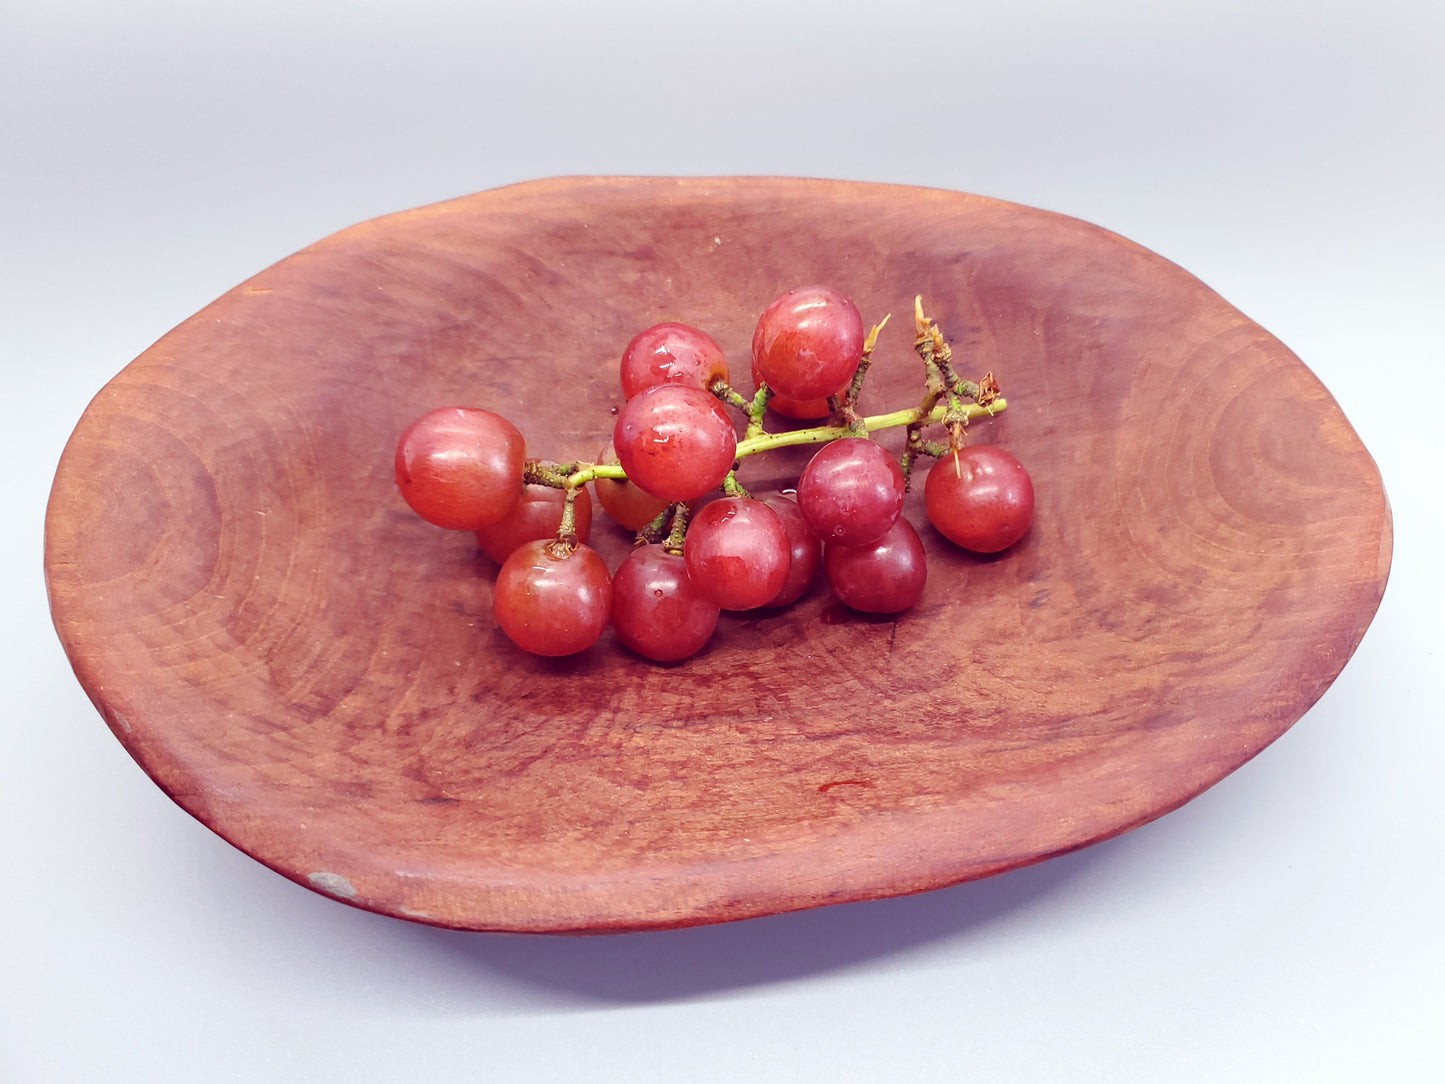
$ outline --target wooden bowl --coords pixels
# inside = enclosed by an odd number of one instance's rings
[[[67,444],[46,519],[46,569],[54,621],[80,681],[122,744],[170,796],[226,839],[289,878],[363,908],[449,927],[522,931],[605,931],[698,924],[935,888],[1021,866],[1113,836],[1179,806],[1261,751],[1315,703],[1357,646],[1384,591],[1391,550],[1391,518],[1376,466],[1326,389],[1285,347],[1180,268],[1120,237],[1069,218],[960,193],[821,180],[733,179],[557,179],[507,188],[358,224],[244,282],[159,341],[99,392]],[[974,428],[974,439],[1005,444],[1030,467],[1038,492],[1037,520],[1021,544],[994,558],[967,556],[933,532],[910,497],[932,563],[924,601],[894,621],[852,616],[821,586],[787,612],[725,617],[710,648],[684,665],[656,666],[628,654],[611,636],[577,658],[547,661],[514,650],[490,617],[492,566],[467,535],[427,526],[403,507],[391,478],[394,441],[410,419],[438,405],[484,405],[515,420],[541,458],[594,457],[612,430],[620,351],[637,330],[664,319],[698,324],[718,338],[745,385],[754,319],[777,293],[813,281],[843,289],[872,323],[891,311],[863,405],[871,412],[916,403],[920,389],[909,316],[921,293],[971,375],[993,370],[1012,405]],[[747,461],[754,485],[795,477],[806,451]],[[596,544],[614,568],[628,544],[620,530],[599,526]]]

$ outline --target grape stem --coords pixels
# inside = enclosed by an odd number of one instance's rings
[[[916,338],[914,346],[924,366],[925,395],[919,410],[927,412],[928,421],[919,420],[909,423],[904,452],[900,460],[906,488],[910,486],[914,461],[918,455],[937,456],[951,451],[955,457],[964,444],[964,433],[970,419],[984,414],[992,416],[998,408],[998,388],[990,371],[978,384],[959,378],[951,365],[952,351],[937,324],[925,314],[921,296],[916,296],[914,310]],[[924,426],[941,422],[948,435],[948,444],[941,452],[938,443],[923,439]],[[974,400],[973,404],[965,404],[964,397]]]
[[[722,377],[718,377],[709,385],[707,390],[721,401],[734,407],[752,418],[752,402],[738,392]]]
[[[690,510],[685,502],[678,502],[669,509],[671,516],[671,526],[667,537],[662,544],[666,551],[676,556],[681,556],[684,549],[684,541]]]
[[[907,428],[907,439],[901,463],[906,480],[917,455],[938,456],[961,448],[963,430],[970,420],[999,413],[1008,407],[991,372],[976,383],[958,377],[951,365],[951,350],[934,321],[924,314],[921,296],[915,299],[916,348],[925,368],[925,396],[918,407],[864,417],[857,414],[855,407],[879,333],[888,322],[887,316],[867,334],[862,361],[847,389],[829,400],[839,423],[774,433],[764,431],[763,421],[772,392],[764,382],[750,401],[719,378],[708,389],[714,396],[746,413],[748,421],[742,440],[737,444],[736,459],[786,447],[823,444],[847,437],[866,437],[874,432],[902,426]],[[578,462],[559,464],[528,460],[523,481],[574,491],[596,478],[624,480],[628,477],[621,465]],[[924,428],[944,424],[950,437],[947,445],[923,439]],[[723,488],[731,495],[746,495],[746,490],[736,481],[735,470],[726,477]],[[675,525],[686,515],[664,513],[653,526],[660,532],[665,517]]]
[[[556,545],[566,549],[567,554],[574,550],[580,541],[576,529],[576,516],[575,505],[577,496],[580,491],[579,487],[567,487],[565,490],[564,505],[556,540]]]
[[[751,495],[738,481],[736,475],[736,466],[723,478],[722,489],[726,496],[735,498],[748,499]]]
[[[830,425],[777,433],[766,433],[739,443],[737,454],[739,458],[783,447],[826,443],[856,434],[847,426]],[[860,418],[863,435],[886,429],[913,425],[928,426],[942,421],[947,409],[947,404],[937,404],[926,413],[920,408],[907,409]],[[999,398],[988,408],[970,404],[963,404],[964,413],[971,418],[986,416],[1003,410],[1007,405],[1006,400]]]
[[[737,459],[781,448],[825,443],[859,434],[847,425],[827,425],[774,433],[763,432],[746,438],[737,444]],[[560,466],[530,460],[524,478],[528,483],[548,485],[558,488],[577,488],[597,478],[624,480],[627,476],[623,468],[617,464],[574,463]],[[863,435],[902,426],[922,428],[943,422],[951,404],[935,401],[927,412],[921,407],[900,410],[859,418]],[[963,417],[974,419],[999,413],[1007,408],[1007,400],[1000,396],[986,406],[966,402],[957,407]]]
[[[637,544],[651,544],[660,543],[667,537],[676,509],[676,504],[670,504],[665,508],[649,523],[641,528],[637,533]]]
[[[747,409],[748,417],[748,422],[745,434],[745,439],[759,435],[764,432],[764,422],[768,403],[773,398],[773,393],[766,383],[761,383]]]
[[[867,429],[863,419],[857,414],[856,407],[866,375],[871,364],[872,356],[879,335],[892,317],[889,313],[876,325],[872,327],[866,337],[859,363],[849,384],[839,400],[830,396],[828,403],[835,413],[841,412],[843,421],[854,436],[867,437]]]

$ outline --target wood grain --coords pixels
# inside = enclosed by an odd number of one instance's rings
[[[1128,241],[1077,220],[954,192],[803,180],[564,179],[516,186],[359,224],[272,266],[188,320],[127,367],[90,404],[60,462],[47,519],[46,569],[55,623],[81,683],[129,753],[178,803],[231,842],[291,879],[361,907],[444,926],[525,931],[613,930],[697,924],[938,887],[1029,863],[1115,835],[1178,806],[1255,755],[1303,714],[1341,670],[1374,614],[1388,574],[1392,522],[1377,469],[1328,392],[1286,348],[1186,272]],[[575,660],[541,660],[513,650],[490,618],[491,564],[464,535],[428,527],[404,509],[390,477],[393,442],[412,417],[441,404],[483,405],[513,419],[544,458],[593,457],[611,429],[620,351],[639,328],[671,318],[710,330],[744,378],[755,315],[780,291],[814,281],[849,292],[870,322],[892,311],[863,404],[870,413],[918,399],[906,317],[919,292],[952,340],[963,372],[995,371],[1012,405],[975,434],[1007,445],[1030,467],[1039,493],[1035,527],[1010,553],[970,558],[925,526],[931,574],[922,604],[893,622],[848,615],[819,587],[787,613],[725,618],[705,654],[676,667],[631,658],[610,636]],[[806,451],[748,461],[752,484],[796,474]],[[615,568],[627,539],[600,526],[598,546]]]

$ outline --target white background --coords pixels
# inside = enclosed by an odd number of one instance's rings
[[[582,2],[85,3],[8,0],[0,6],[0,365],[5,391],[0,803],[0,1081],[349,1080],[843,1081],[858,1080],[1445,1080],[1445,836],[1440,485],[1445,315],[1445,8],[1434,0],[1071,2],[1060,0]],[[785,174],[906,182],[973,191],[1066,212],[1121,232],[1189,268],[1292,347],[1330,387],[1380,464],[1395,510],[1396,544],[1391,587],[1362,647],[1324,699],[1262,756],[1185,808],[1123,838],[1031,869],[933,894],[688,931],[587,939],[527,939],[437,931],[355,911],[280,879],[181,813],[124,754],[75,683],[48,621],[41,572],[42,511],[59,452],[89,398],[133,356],[215,296],[288,253],[360,219],[518,180],[568,173]]]

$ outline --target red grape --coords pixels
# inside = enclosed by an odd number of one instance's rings
[[[545,485],[526,485],[516,507],[501,521],[475,531],[478,543],[491,559],[500,564],[521,544],[528,541],[552,539],[559,530],[565,502],[565,491]],[[592,517],[592,502],[585,487],[578,490],[574,505],[575,532],[579,541],[588,542]]]
[[[810,530],[824,542],[853,546],[864,545],[882,536],[899,516],[905,496],[904,481],[899,463],[880,445],[871,439],[850,437],[823,446],[804,469],[798,484],[798,502]]]
[[[661,662],[676,661],[693,655],[705,645],[713,633],[719,617],[719,608],[699,592],[689,578],[683,557],[668,552],[660,545],[647,545],[633,549],[619,567],[614,578],[613,626],[622,643],[644,657]]]
[[[696,498],[719,486],[732,467],[736,451],[737,438],[732,419],[718,400],[703,390],[684,384],[661,384],[645,390],[628,401],[617,417],[612,444],[629,479],[648,493],[668,501],[686,501]]]
[[[854,547],[830,543],[826,545],[823,558],[826,575],[838,599],[851,608],[862,612],[886,614],[901,612],[915,605],[922,596],[927,577],[926,556],[918,535],[906,517],[900,516],[884,536],[870,544]]]
[[[841,392],[850,381],[862,355],[866,335],[861,316],[852,301],[826,286],[807,286],[788,291],[772,303],[761,316],[753,339],[753,355],[757,372],[777,394],[794,401],[820,400]]]
[[[790,543],[791,561],[787,578],[778,593],[766,604],[775,607],[787,606],[799,599],[811,585],[821,559],[823,545],[809,530],[800,508],[795,501],[782,494],[771,494],[762,498],[762,502],[774,510],[783,524]]]
[[[394,462],[397,485],[407,504],[427,522],[450,529],[473,530],[497,522],[509,514],[521,497],[526,444],[520,432],[509,421],[490,411],[471,408],[440,408],[420,417],[405,430],[398,441]]]
[[[688,384],[707,390],[716,379],[727,381],[729,376],[726,358],[717,343],[703,331],[678,323],[662,323],[642,331],[629,343],[622,356],[620,377],[624,395],[628,400],[647,388],[658,384],[675,382]]]
[[[787,531],[777,513],[759,500],[729,497],[704,505],[687,526],[684,556],[689,577],[700,591],[724,610],[745,610],[768,604],[784,586],[792,559]]]
[[[601,558],[587,545],[579,545],[571,553],[563,554],[554,543],[535,539],[516,548],[503,564],[495,582],[493,601],[494,615],[503,632],[524,650],[543,656],[562,656],[579,652],[594,644],[606,628],[610,617],[613,593],[610,576]]]
[[[637,531],[651,523],[667,508],[670,502],[647,493],[625,478],[620,480],[598,477],[593,482],[599,500],[605,510],[612,519],[628,530]],[[599,454],[597,463],[612,465],[620,463],[610,440]]]
[[[952,455],[941,456],[929,471],[925,485],[925,507],[929,519],[941,533],[965,549],[981,553],[996,553],[1016,543],[1029,528],[1034,513],[1035,499],[1031,478],[1019,460],[1006,450],[993,445],[972,445],[959,450],[956,466]]]

